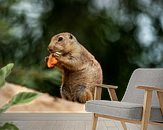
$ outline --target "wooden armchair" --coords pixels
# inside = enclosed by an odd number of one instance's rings
[[[128,123],[141,124],[141,130],[147,130],[148,124],[157,125],[158,125],[163,128],[163,69],[136,69],[133,73],[129,81],[126,91],[122,100],[123,101],[118,101],[115,91],[116,87],[118,86],[106,85],[97,85],[96,89],[95,90],[95,100],[89,101],[86,104],[86,111],[93,112],[92,130],[96,130],[96,125],[99,117],[107,118],[120,121],[124,129],[125,130],[127,130],[126,122]],[[100,100],[101,96],[102,87],[107,88],[112,101],[110,101]],[[140,91],[143,90],[145,91]]]

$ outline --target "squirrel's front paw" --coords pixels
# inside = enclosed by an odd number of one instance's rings
[[[57,60],[60,59],[62,53],[60,52],[56,52],[54,53],[53,54],[53,55]]]

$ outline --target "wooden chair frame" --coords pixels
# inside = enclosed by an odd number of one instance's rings
[[[147,86],[138,86],[135,88],[140,89],[141,89],[145,91],[144,96],[144,101],[143,108],[142,119],[140,120],[132,120],[116,117],[110,116],[94,113],[93,114],[92,126],[92,130],[96,130],[96,129],[98,118],[99,117],[107,118],[120,121],[124,130],[127,130],[127,127],[125,123],[128,123],[141,124],[141,130],[147,130],[148,124],[157,125],[163,126],[163,123],[156,122],[152,122],[149,120],[150,116],[151,109],[152,95],[153,91],[156,91],[157,93],[162,114],[163,114],[163,90],[162,88]],[[107,88],[109,93],[109,95],[112,101],[118,101],[118,99],[115,90],[115,89],[119,88],[117,86],[101,84],[102,85],[96,85],[94,97],[94,100],[100,100],[101,98],[102,88]]]

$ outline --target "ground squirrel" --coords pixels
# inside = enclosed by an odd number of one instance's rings
[[[93,99],[94,94],[95,84],[102,84],[102,70],[100,65],[91,53],[84,48],[77,40],[72,34],[65,32],[67,33],[60,33],[52,37],[51,41],[48,47],[49,52],[53,54],[53,55],[57,60],[58,61],[56,65],[55,66],[59,68],[62,72],[62,77],[61,94],[62,98],[72,101],[83,103],[84,103],[89,100]]]

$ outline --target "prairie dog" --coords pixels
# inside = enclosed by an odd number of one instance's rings
[[[49,52],[53,54],[53,55],[57,60],[58,61],[56,65],[55,66],[59,68],[62,72],[62,83],[60,91],[61,93],[62,98],[72,101],[83,103],[84,103],[89,100],[93,100],[94,94],[95,84],[102,84],[102,70],[100,65],[91,53],[83,47],[71,33],[70,33],[64,32],[66,33],[60,33],[52,37],[51,41],[48,47]]]

